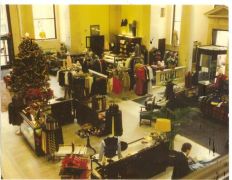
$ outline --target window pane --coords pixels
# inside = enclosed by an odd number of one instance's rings
[[[180,5],[175,5],[175,21],[181,21],[182,10],[182,6]]]
[[[34,5],[32,6],[33,10],[33,19],[49,18],[54,18],[54,14],[53,5]]]
[[[34,20],[34,24],[35,36],[36,39],[42,39],[55,38],[55,32],[54,19],[42,19],[40,20]]]
[[[1,40],[0,43],[1,41],[0,45],[1,49],[0,54],[6,56],[4,55],[8,55],[8,47],[7,40]]]
[[[2,66],[10,64],[9,57],[10,56],[0,56],[1,67]]]
[[[0,29],[1,35],[9,34],[7,33],[9,32],[8,25],[7,16],[6,9],[6,5],[0,5],[0,16],[1,20],[0,18],[1,24],[1,31]]]
[[[217,31],[216,38],[216,45],[221,46],[228,46],[229,36],[229,32],[227,31],[219,31],[221,30]]]

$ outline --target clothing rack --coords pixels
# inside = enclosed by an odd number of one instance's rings
[[[94,75],[96,75],[107,79],[108,77],[108,76],[100,73],[93,70],[89,69],[89,72],[93,74]]]

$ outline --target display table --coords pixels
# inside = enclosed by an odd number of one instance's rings
[[[22,133],[25,138],[29,144],[38,156],[44,154],[41,147],[41,135],[42,131],[41,127],[37,126],[36,124],[29,120],[27,116],[23,113],[21,111],[20,116],[22,117],[23,121],[20,127]]]
[[[118,178],[127,179],[141,179],[150,178],[157,174],[164,172],[168,164],[169,141],[163,142],[158,142],[154,143],[154,141],[146,143],[143,143],[144,137],[138,140],[128,144],[127,150],[123,151],[122,154],[123,158],[120,159],[116,156],[112,158],[113,162],[111,163],[107,163],[104,165],[100,164],[99,163],[100,167],[98,171],[103,178],[114,179]],[[95,158],[99,158],[96,155]]]
[[[56,99],[51,99],[49,102],[50,107],[51,105],[51,113],[53,117],[57,120],[60,126],[62,126],[68,124],[74,123],[74,116],[72,114],[72,104],[73,100],[71,99],[62,99],[60,100]]]

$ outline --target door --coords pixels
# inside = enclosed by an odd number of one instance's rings
[[[9,6],[7,5],[0,5],[0,13],[1,20],[0,18],[1,24],[1,28],[0,33],[1,31],[0,42],[0,57],[1,69],[10,68],[13,62],[14,58],[13,42],[10,21]]]

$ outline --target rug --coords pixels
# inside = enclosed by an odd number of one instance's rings
[[[190,109],[187,113],[180,118],[184,123],[181,123],[180,128],[179,134],[180,134],[206,147],[212,151],[213,151],[222,155],[224,155],[228,153],[229,130],[228,126],[217,121],[214,121],[205,117],[204,117],[199,108],[194,107]]]
[[[5,84],[3,80],[0,81],[1,93],[1,112],[5,112],[8,111],[8,106],[11,101],[11,96],[9,90],[7,89]]]
[[[172,131],[173,132],[181,135],[186,137],[207,148],[210,149],[211,152],[215,152],[219,154],[224,155],[228,153],[229,127],[226,125],[203,116],[203,115],[198,107],[191,107],[187,106],[189,107],[175,109],[174,112],[176,119],[172,119],[172,121],[175,127]]]
[[[174,105],[175,107],[173,111],[176,118],[175,123],[177,126],[175,130],[177,130],[177,133],[188,138],[205,147],[222,155],[229,153],[228,152],[228,148],[229,130],[228,126],[216,121],[214,121],[206,117],[204,117],[199,108],[199,103],[197,97],[193,97],[189,98],[183,96],[178,98]],[[132,100],[139,104],[144,105],[145,99],[148,97],[142,97]],[[161,110],[158,117],[163,118],[167,116],[166,112]]]

